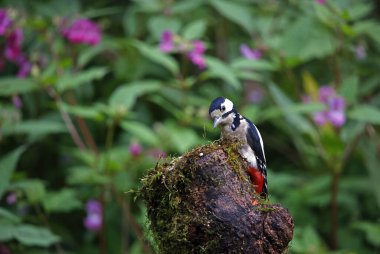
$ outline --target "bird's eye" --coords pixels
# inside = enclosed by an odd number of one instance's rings
[[[225,109],[225,106],[222,106],[221,109],[223,111],[225,111],[226,107]]]

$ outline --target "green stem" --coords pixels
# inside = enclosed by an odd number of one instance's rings
[[[337,235],[339,227],[338,218],[338,208],[337,199],[339,184],[340,177],[340,173],[338,173],[334,172],[333,175],[332,179],[331,192],[332,196],[331,197],[331,248],[332,250],[336,250],[338,246],[338,239]]]
[[[113,119],[112,121],[109,125],[108,123],[107,132],[105,145],[107,156],[108,157],[109,150],[112,148],[114,136],[115,127],[115,123]]]
[[[84,150],[86,149],[86,147],[73,123],[72,119],[62,107],[62,100],[59,94],[55,92],[55,91],[51,86],[48,90],[49,95],[54,99],[59,110],[61,116],[66,126],[73,141],[79,149]]]
[[[48,218],[48,217],[45,213],[41,208],[40,206],[35,204],[33,207],[35,211],[40,218],[40,220],[44,223],[45,227],[51,230],[50,224]],[[65,252],[63,248],[59,242],[57,242],[54,244],[55,250],[56,248],[57,253],[61,254],[65,253]]]
[[[107,173],[107,168],[109,157],[110,150],[112,146],[113,142],[114,134],[114,129],[115,125],[114,124],[114,120],[112,120],[112,122],[108,125],[105,143],[105,147],[106,151],[105,150],[104,171],[106,175]],[[106,226],[104,222],[105,222],[105,211],[103,208],[102,219],[102,227],[99,236],[99,253],[101,254],[105,254],[107,253],[106,248]],[[105,203],[106,203],[104,195],[106,186],[103,186],[101,193],[100,199],[102,204],[102,207],[105,207]]]
[[[81,117],[78,116],[75,118],[79,128],[84,138],[84,140],[88,148],[89,147],[97,156],[98,154],[98,149],[95,141],[91,133],[85,120]],[[67,95],[68,102],[72,105],[76,105],[77,104],[73,92],[69,91]]]
[[[117,191],[113,190],[115,192],[116,200],[118,203],[122,208],[123,216],[125,220],[129,227],[133,230],[137,237],[141,242],[142,247],[145,253],[149,254],[154,253],[152,248],[148,241],[145,238],[144,232],[140,225],[138,224],[133,215],[131,212],[129,205],[124,198],[117,193]],[[126,235],[124,235],[124,237],[129,237]]]
[[[339,244],[338,237],[338,231],[339,227],[338,214],[339,206],[338,208],[337,198],[339,189],[340,175],[343,170],[344,166],[350,157],[354,149],[365,132],[365,127],[362,132],[358,133],[350,144],[346,148],[343,154],[339,168],[332,169],[332,174],[331,197],[331,249],[336,250]]]
[[[105,254],[107,253],[106,248],[106,238],[105,221],[105,211],[104,206],[105,208],[104,190],[102,190],[100,200],[101,203],[103,208],[103,212],[101,213],[102,219],[102,226],[99,235],[99,253],[101,254]]]

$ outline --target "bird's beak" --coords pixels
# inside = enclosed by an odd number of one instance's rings
[[[215,117],[214,119],[213,126],[214,128],[218,126],[222,118],[223,117]]]

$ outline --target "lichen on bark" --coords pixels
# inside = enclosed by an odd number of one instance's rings
[[[238,143],[214,142],[214,143],[198,147],[180,157],[167,161],[158,163],[143,180],[143,186],[140,193],[147,206],[150,229],[158,246],[159,253],[283,253],[292,239],[294,226],[292,218],[287,209],[278,204],[271,204],[266,200],[262,200],[255,192],[252,184],[246,171],[247,163],[237,151]]]

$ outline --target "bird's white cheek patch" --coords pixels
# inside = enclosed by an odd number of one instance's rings
[[[226,112],[231,111],[233,109],[233,105],[232,101],[228,100],[230,99],[225,99],[225,102],[221,105],[224,106],[226,108],[225,111]]]

